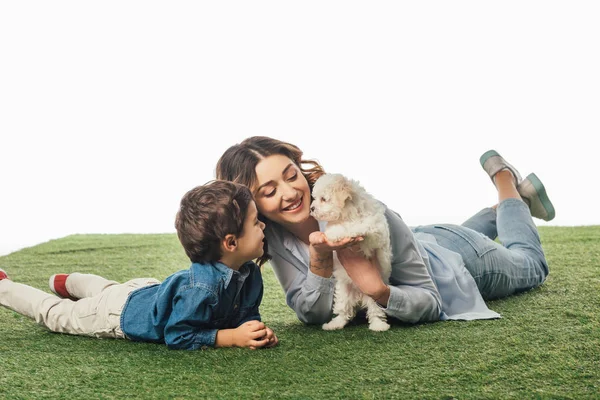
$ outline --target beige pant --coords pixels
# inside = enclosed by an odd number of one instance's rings
[[[76,301],[64,299],[24,284],[15,283],[7,279],[0,281],[0,304],[21,314],[36,320],[40,324],[55,332],[104,338],[125,338],[120,326],[120,316],[129,294],[136,289],[161,282],[152,278],[140,278],[131,280],[122,284],[91,274],[71,273],[66,282],[66,288],[71,295],[80,299]]]

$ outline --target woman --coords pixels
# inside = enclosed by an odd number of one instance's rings
[[[532,215],[549,221],[554,215],[554,210],[539,179],[533,173],[522,181],[518,171],[493,150],[486,153],[479,159],[498,189],[499,205],[484,209],[460,226],[446,224],[422,226],[410,230],[398,214],[386,208],[385,214],[389,224],[393,252],[392,271],[389,286],[383,282],[375,264],[351,248],[360,238],[349,238],[333,243],[327,240],[318,221],[309,214],[312,184],[325,172],[317,162],[303,159],[303,152],[294,145],[267,137],[252,137],[227,149],[217,162],[216,177],[244,184],[252,190],[261,217],[265,224],[265,251],[259,266],[271,258],[271,265],[286,294],[287,303],[304,323],[319,324],[331,320],[335,282],[332,277],[334,253],[360,290],[371,297],[383,308],[387,315],[408,323],[452,319],[479,319],[496,318],[500,315],[488,309],[483,300],[502,297],[533,288],[543,283],[548,273],[548,267]],[[504,245],[494,242],[497,235]]]

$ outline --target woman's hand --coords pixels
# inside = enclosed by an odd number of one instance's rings
[[[309,237],[310,268],[313,273],[324,278],[330,278],[333,271],[333,251],[344,248],[364,239],[360,238],[346,238],[333,242],[329,240],[323,232],[317,231],[311,233]]]
[[[370,297],[383,306],[387,306],[391,289],[384,283],[380,273],[379,265],[376,257],[370,260],[365,257],[358,245],[349,248],[345,247],[337,251],[337,255],[340,262],[354,283],[362,292]]]
[[[311,233],[309,237],[309,244],[314,247],[315,250],[320,253],[326,253],[339,250],[353,245],[363,240],[363,237],[344,238],[334,242],[329,240],[323,232],[317,231]]]

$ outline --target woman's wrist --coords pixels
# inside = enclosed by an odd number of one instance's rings
[[[382,306],[387,307],[391,291],[390,287],[388,285],[384,285],[382,289],[371,296],[372,299]]]
[[[311,244],[310,249],[310,269],[313,273],[322,277],[331,277],[333,270],[333,252],[318,252]]]

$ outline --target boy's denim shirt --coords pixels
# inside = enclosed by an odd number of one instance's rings
[[[193,263],[188,270],[180,271],[170,276],[160,284],[143,287],[132,292],[125,303],[121,316],[121,327],[127,338],[136,341],[166,343],[169,348],[193,350],[214,347],[216,338],[217,330],[235,328],[250,320],[260,320],[259,308],[263,293],[263,282],[259,267],[253,262],[246,262],[237,272],[220,263],[208,264]]]

